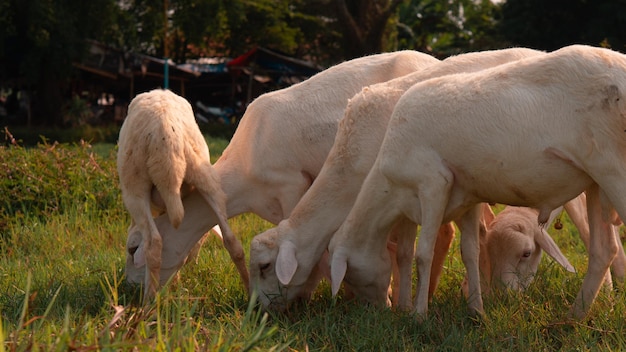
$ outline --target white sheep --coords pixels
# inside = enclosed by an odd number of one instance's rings
[[[483,203],[483,217],[484,225],[480,232],[480,254],[479,265],[481,277],[481,288],[483,295],[489,294],[492,287],[505,287],[515,290],[525,289],[529,285],[537,271],[543,251],[544,251],[570,272],[576,271],[547,232],[546,228],[558,215],[563,209],[559,208],[552,212],[547,223],[543,226],[537,225],[538,211],[530,208],[506,206],[496,217],[487,203]],[[467,298],[467,275],[462,285],[463,292]]]
[[[214,166],[214,170],[227,197],[227,216],[232,217],[242,213],[252,212],[273,223],[277,223],[289,215],[295,205],[317,176],[332,145],[338,124],[349,99],[365,86],[395,78],[421,69],[439,61],[432,56],[414,51],[401,51],[368,56],[344,62],[325,70],[305,81],[284,89],[264,94],[250,104],[228,146]],[[178,229],[174,229],[164,216],[157,218],[156,223],[163,240],[161,277],[170,277],[182,266],[187,255],[203,233],[216,224],[216,219],[193,191],[184,201],[186,212],[183,221]],[[129,282],[142,282],[144,273],[141,269],[127,264],[126,272]],[[141,242],[141,237],[130,237],[127,243],[127,263],[132,262],[135,249]]]
[[[405,91],[417,82],[444,75],[462,72],[472,72],[522,58],[542,54],[542,52],[523,48],[515,48],[503,50],[470,53],[453,57],[414,73],[386,82],[367,87],[351,99],[339,127],[334,144],[318,177],[294,209],[290,217],[280,222],[278,226],[256,236],[251,242],[250,259],[251,284],[258,287],[260,303],[278,309],[284,309],[287,304],[296,298],[309,297],[320,278],[318,267],[326,264],[320,261],[332,235],[345,219],[355,200],[361,186],[375,160],[395,104]],[[394,295],[394,304],[402,309],[411,308],[411,278],[416,225],[410,222],[401,222],[396,226],[404,230],[394,232],[401,243],[397,246],[398,272],[393,281],[400,285]],[[449,224],[441,228],[437,243],[438,264],[433,265],[431,294],[435,287],[447,252],[454,235],[454,228]]]
[[[240,272],[244,284],[248,289],[249,279],[242,245],[231,231],[226,219],[226,201],[224,192],[220,188],[219,178],[212,168],[206,143],[195,121],[191,106],[185,99],[167,90],[158,89],[137,95],[130,103],[127,116],[119,133],[117,165],[123,201],[132,218],[129,230],[129,242],[141,239],[134,248],[132,255],[133,259],[131,266],[145,270],[145,298],[153,297],[157,288],[170,277],[160,277],[161,262],[162,238],[153,219],[152,208],[158,212],[164,211],[172,226],[177,227],[183,222],[185,211],[181,197],[181,187],[184,192],[191,188],[195,188],[217,218],[223,234],[224,244]]]
[[[429,283],[424,278],[430,273],[437,230],[443,222],[455,220],[462,233],[461,250],[468,277],[469,290],[468,307],[473,314],[483,314],[483,305],[478,268],[480,202],[487,202],[531,207],[539,210],[538,223],[545,224],[551,211],[586,190],[591,233],[588,272],[570,313],[577,318],[585,316],[617,251],[614,230],[611,224],[617,217],[613,205],[623,219],[626,214],[626,164],[623,159],[626,148],[624,135],[626,107],[622,95],[626,90],[626,56],[610,50],[585,46],[570,46],[554,52],[525,59],[478,72],[445,76],[417,84],[407,91],[396,105],[377,159],[366,179],[350,213],[330,242],[332,292],[336,293],[343,278],[357,295],[377,304],[384,304],[391,266],[385,250],[385,235],[396,218],[406,216],[422,226],[417,247],[418,286],[414,310],[420,317],[427,313]]]
[[[484,295],[489,293],[492,288],[503,287],[516,290],[525,289],[529,285],[537,271],[543,250],[571,273],[574,270],[552,239],[546,232],[544,228],[537,225],[537,211],[526,207],[507,206],[495,217],[490,207],[485,205],[483,215],[485,231],[480,231],[480,260],[481,288]],[[586,197],[583,193],[552,212],[546,225],[551,223],[564,209],[574,224],[587,248],[589,247],[589,228],[586,212]],[[618,235],[617,240],[619,249],[611,267],[619,282],[623,282],[624,262],[625,255],[621,241]],[[606,274],[605,283],[610,289],[612,282],[610,272]],[[463,293],[467,296],[467,276],[462,285]]]

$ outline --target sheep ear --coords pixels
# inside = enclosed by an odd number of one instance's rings
[[[495,218],[495,215],[491,207],[488,203],[483,203],[483,208],[482,215],[484,223],[485,224],[487,229],[488,229]]]
[[[541,233],[536,236],[535,240],[538,245],[543,250],[568,271],[574,273],[575,269],[569,262],[563,254],[560,249],[547,232],[543,228],[539,228]]]
[[[146,260],[144,248],[143,244],[141,244],[137,249],[133,255],[133,261],[134,265],[138,268],[142,266],[146,265]]]
[[[216,235],[223,241],[223,235],[220,227],[218,226],[220,225],[216,225],[210,230]]]
[[[334,255],[331,260],[331,268],[330,266],[331,274],[331,281],[332,295],[336,296],[338,292],[347,270],[347,260],[344,256],[340,256]]]
[[[287,285],[292,279],[297,269],[298,263],[296,257],[296,248],[294,244],[289,241],[285,241],[280,245],[275,268],[277,276],[279,280],[283,285]]]

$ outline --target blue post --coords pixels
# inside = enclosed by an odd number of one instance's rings
[[[166,57],[165,56],[164,71],[164,84],[163,88],[165,89],[169,89],[169,68],[168,63],[169,59]]]

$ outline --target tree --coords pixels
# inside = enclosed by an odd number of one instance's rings
[[[33,123],[61,124],[61,108],[63,100],[63,88],[67,83],[72,71],[72,64],[82,58],[86,51],[85,37],[99,38],[100,29],[109,27],[112,12],[116,11],[114,0],[97,0],[85,2],[77,2],[69,0],[58,0],[54,1],[36,0],[25,1],[10,0],[4,6],[5,12],[0,21],[7,30],[0,34],[0,57],[2,61],[2,76],[4,81],[14,82],[14,88],[21,88],[29,90],[35,101],[33,115]]]
[[[491,40],[495,10],[490,0],[449,0],[445,2],[434,0],[94,0],[83,2],[68,0],[6,0],[0,3],[0,77],[3,82],[17,82],[33,90],[35,123],[61,125],[61,105],[70,98],[65,92],[73,70],[73,63],[80,61],[88,49],[86,39],[93,39],[119,49],[161,57],[166,55],[178,63],[202,56],[237,56],[256,46],[262,46],[314,61],[323,66],[329,66],[343,60],[370,54],[401,49],[418,49],[439,54],[445,54],[495,45]],[[602,10],[611,13],[613,8]]]
[[[444,57],[463,52],[503,47],[504,43],[496,31],[496,22],[499,12],[499,5],[495,4],[489,0],[474,1],[470,0],[451,0],[447,1],[427,0],[412,0],[401,5],[399,11],[398,47],[404,49],[413,49],[431,53],[440,57]]]
[[[626,29],[626,16],[623,11],[626,6],[626,0],[600,0],[596,1],[578,0],[508,0],[503,4],[501,24],[499,28],[505,38],[513,44],[546,50],[554,50],[564,46],[576,43],[610,47],[616,50],[625,51],[626,39],[623,35]]]
[[[300,12],[300,8],[307,1],[278,0],[236,1],[224,0],[178,0],[172,2],[172,19],[173,42],[169,43],[173,48],[179,62],[191,56],[206,55],[216,55],[233,56],[241,54],[249,50],[255,45],[264,46],[291,54],[299,51],[307,43],[309,38],[302,28],[313,30],[321,28],[318,24],[319,19]]]
[[[337,13],[337,22],[341,27],[343,36],[342,41],[344,52],[347,58],[352,58],[370,54],[378,53],[392,49],[387,40],[394,29],[391,25],[397,17],[397,8],[404,0],[335,0],[334,3]]]

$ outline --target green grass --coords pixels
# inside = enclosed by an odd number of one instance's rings
[[[586,265],[585,250],[569,220],[564,215],[564,229],[550,232],[577,270],[576,274],[569,273],[545,257],[534,282],[526,292],[499,293],[485,301],[486,316],[480,321],[470,318],[459,288],[464,274],[457,237],[447,260],[441,283],[424,322],[418,323],[411,314],[373,308],[330,296],[329,284],[323,282],[310,302],[294,306],[283,314],[264,314],[247,298],[235,269],[221,243],[213,236],[206,241],[197,262],[183,267],[179,280],[166,287],[152,305],[138,305],[141,292],[124,280],[124,245],[129,218],[122,204],[116,174],[114,144],[43,144],[30,148],[0,146],[0,338],[4,339],[0,351],[117,350],[162,351],[213,350],[364,351],[554,350],[626,350],[626,307],[623,287],[600,295],[587,319],[576,322],[566,320],[567,312],[581,284]],[[272,226],[254,215],[245,214],[229,221],[248,249],[250,238]],[[210,138],[209,144],[214,161],[227,145],[226,140]]]

